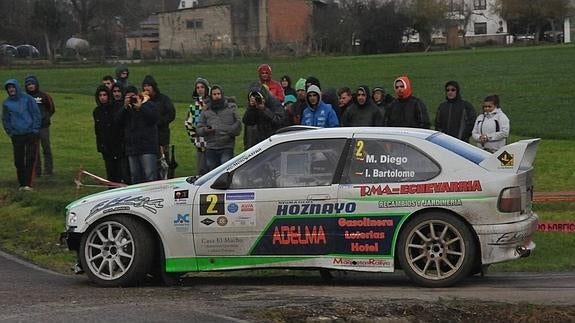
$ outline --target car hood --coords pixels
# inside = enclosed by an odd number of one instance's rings
[[[187,181],[188,177],[182,177],[173,179],[150,182],[111,189],[106,191],[93,194],[79,199],[68,204],[66,208],[67,210],[83,205],[90,204],[104,200],[142,193],[150,194],[161,194],[160,191],[171,192],[175,189],[186,187],[187,188],[194,187],[191,183]]]

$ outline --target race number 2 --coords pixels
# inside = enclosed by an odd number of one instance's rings
[[[200,194],[200,215],[225,215],[225,205],[224,194]]]

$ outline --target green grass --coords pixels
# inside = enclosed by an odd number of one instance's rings
[[[414,94],[425,101],[433,119],[437,105],[444,99],[443,84],[453,78],[461,83],[463,96],[477,108],[482,98],[491,93],[500,93],[504,110],[511,119],[511,141],[529,137],[542,137],[535,165],[536,170],[534,182],[536,191],[560,191],[575,189],[575,172],[572,167],[575,156],[575,128],[572,124],[575,116],[572,75],[575,75],[575,46],[557,46],[496,49],[483,49],[446,52],[347,57],[285,58],[264,61],[272,64],[275,78],[288,73],[294,80],[314,74],[321,80],[323,88],[366,84],[370,86],[383,85],[390,89],[394,78],[402,74],[409,74],[414,86]],[[57,244],[58,235],[64,228],[63,210],[66,204],[98,189],[83,188],[77,189],[73,181],[79,169],[83,168],[97,174],[105,174],[100,154],[96,153],[92,116],[95,89],[103,75],[113,74],[114,65],[93,67],[22,67],[0,70],[0,80],[15,78],[21,81],[29,72],[39,76],[42,89],[53,95],[57,109],[51,129],[56,177],[39,178],[35,186],[36,192],[23,194],[18,191],[9,138],[4,135],[0,136],[0,181],[0,220],[3,225],[0,234],[0,248],[16,253],[45,266],[61,270],[71,264],[73,256]],[[223,86],[226,95],[235,96],[243,112],[248,84],[256,79],[256,67],[265,60],[248,60],[170,64],[130,65],[130,80],[138,86],[146,74],[154,75],[163,91],[175,100],[177,112],[176,120],[171,126],[179,166],[177,176],[195,174],[194,150],[187,137],[183,124],[195,77],[201,76]],[[493,266],[497,270],[567,270],[575,268],[575,235],[563,233],[538,233],[536,237],[538,248],[532,257],[519,261]],[[535,205],[542,219],[564,220],[575,219],[572,203]],[[241,151],[241,135],[236,150]],[[0,100],[7,96],[2,90]]]

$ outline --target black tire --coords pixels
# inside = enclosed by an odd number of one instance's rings
[[[116,286],[133,286],[142,281],[152,268],[154,251],[154,239],[152,234],[145,225],[134,218],[126,216],[112,216],[103,219],[91,226],[83,235],[80,247],[79,254],[82,267],[91,281],[101,286],[107,287]]]
[[[445,287],[453,285],[469,275],[475,262],[474,258],[476,247],[472,233],[463,221],[455,216],[438,212],[431,212],[417,216],[409,221],[401,231],[396,248],[399,262],[406,275],[415,283],[425,287]]]

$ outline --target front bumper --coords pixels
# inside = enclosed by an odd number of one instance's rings
[[[478,225],[473,226],[478,236],[481,247],[481,257],[483,265],[501,262],[529,256],[536,246],[532,239],[535,232],[537,231],[538,217],[535,213],[531,213],[526,219],[518,222],[502,224]]]

